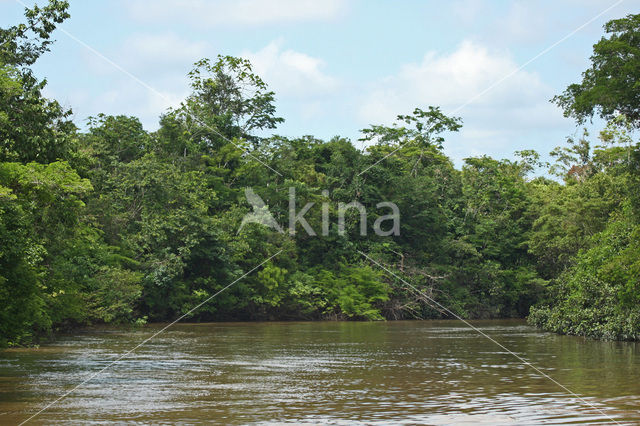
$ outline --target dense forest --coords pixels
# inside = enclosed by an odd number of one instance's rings
[[[516,159],[467,158],[459,171],[442,151],[448,133],[461,131],[462,119],[445,115],[436,105],[401,115],[393,126],[374,125],[362,131],[367,148],[359,150],[345,137],[322,140],[309,136],[293,138],[277,136],[277,125],[284,120],[275,111],[275,96],[244,59],[226,56],[197,62],[189,76],[193,93],[178,107],[161,115],[158,131],[148,132],[134,116],[91,116],[86,132],[80,130],[60,104],[41,95],[46,82],[38,79],[30,68],[49,48],[55,27],[69,17],[66,1],[50,0],[46,6],[26,9],[26,22],[0,31],[0,345],[28,345],[52,331],[96,323],[139,323],[174,320],[275,254],[280,253],[188,316],[189,321],[362,319],[421,319],[449,317],[430,301],[435,300],[465,318],[529,317],[531,323],[550,331],[609,339],[640,339],[640,145],[632,137],[640,121],[640,14],[608,22],[582,79],[552,100],[579,124],[596,116],[607,123],[599,134],[570,138],[550,154],[555,161],[547,165],[534,150],[517,152]],[[294,187],[298,205],[315,202],[304,217],[318,234],[283,232],[251,222],[239,229],[243,217],[252,210],[244,191],[248,187],[264,201],[279,223],[288,223],[289,191]],[[376,207],[380,201],[394,202],[401,212],[400,235],[362,234],[360,213],[354,209],[347,211],[344,230],[338,226],[338,204],[356,200],[367,208],[367,228],[388,211]],[[359,252],[367,253],[403,280],[374,265]],[[322,235],[324,214],[330,218]]]

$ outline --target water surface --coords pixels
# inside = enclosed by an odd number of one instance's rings
[[[411,424],[453,425],[458,424],[616,424],[640,424],[640,343],[600,342],[539,332],[520,321],[482,321],[472,323],[511,350],[524,357],[585,400],[574,397],[462,323],[453,321],[403,321],[393,322],[237,323],[177,324],[32,420],[32,424],[78,424],[114,422],[148,424],[254,423]],[[155,324],[136,330],[96,330],[60,338],[55,342],[37,349],[13,349],[0,353],[0,424],[19,423],[163,327]]]

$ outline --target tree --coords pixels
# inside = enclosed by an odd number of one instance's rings
[[[604,26],[606,33],[610,34],[610,38],[602,37],[600,41],[593,46],[593,54],[591,58],[591,67],[582,74],[583,78],[581,83],[572,84],[560,95],[554,97],[552,101],[563,108],[565,116],[574,118],[580,123],[596,114],[607,120],[611,120],[618,114],[624,114],[636,128],[640,128],[640,13],[620,19],[609,21]]]
[[[563,272],[556,282],[550,300],[532,309],[529,321],[546,330],[564,334],[572,334],[602,339],[633,340],[640,340],[640,226],[634,223],[629,209],[626,205],[621,211],[615,213],[603,231],[591,237],[590,248],[577,255],[575,266]]]
[[[61,23],[69,16],[67,12],[68,5],[66,1],[51,0],[44,8],[35,7],[26,10],[27,24],[21,24],[0,30],[0,161],[11,161],[48,163],[60,159],[67,159],[72,136],[76,128],[69,118],[71,112],[63,109],[58,102],[44,98],[41,93],[46,84],[46,80],[38,81],[29,67],[48,49],[51,42],[50,36],[57,24]]]
[[[592,149],[586,135],[577,142],[570,138],[570,146],[554,150],[565,185],[551,184],[537,186],[537,217],[529,244],[538,261],[538,271],[551,281],[549,298],[531,309],[530,322],[549,331],[609,339],[640,339],[640,313],[638,309],[640,251],[638,247],[638,181],[640,174],[638,145],[633,143],[632,130],[640,126],[640,15],[629,15],[625,18],[609,21],[604,27],[610,38],[603,37],[595,46],[590,68],[584,72],[582,83],[571,85],[553,100],[564,109],[565,115],[573,117],[580,123],[596,114],[610,121],[599,136],[603,144]]]
[[[450,244],[453,267],[450,279],[457,287],[464,287],[470,293],[465,311],[480,316],[520,316],[526,314],[541,292],[541,281],[535,272],[533,257],[527,253],[527,239],[534,219],[528,210],[531,203],[530,185],[525,178],[531,166],[529,161],[518,162],[507,160],[496,160],[485,156],[478,158],[466,158],[462,173],[462,220],[456,228],[455,238]]]
[[[462,126],[460,117],[448,117],[441,111],[439,107],[429,106],[428,112],[416,107],[411,115],[397,115],[397,123],[390,127],[379,125],[374,125],[366,129],[361,130],[364,136],[360,140],[365,142],[374,141],[379,145],[384,145],[401,146],[410,143],[414,143],[419,146],[423,147],[432,146],[442,150],[444,139],[440,134],[446,131],[457,132]]]
[[[69,5],[68,1],[50,0],[46,7],[41,8],[36,5],[30,9],[25,7],[26,24],[23,23],[6,28],[0,29],[0,62],[7,65],[23,67],[22,71],[27,74],[32,74],[28,67],[34,64],[41,55],[49,50],[49,46],[54,41],[50,37],[56,26],[71,16],[67,12]]]
[[[82,245],[87,225],[82,223],[84,204],[81,199],[91,188],[90,181],[80,178],[65,162],[58,162],[47,165],[33,163],[25,164],[0,162],[0,186],[4,193],[0,199],[0,285],[0,304],[3,308],[0,333],[0,344],[29,342],[36,332],[46,332],[55,321],[83,318],[82,289],[83,282],[72,271],[77,253],[72,253],[69,249]],[[85,270],[79,276],[89,272]]]
[[[275,116],[275,96],[260,77],[253,72],[250,62],[246,59],[219,55],[213,64],[208,58],[197,61],[189,75],[193,92],[181,106],[164,116],[161,123],[165,128],[178,124],[187,132],[188,140],[175,139],[168,145],[164,146],[178,155],[197,154],[207,154],[227,144],[229,140],[234,141],[236,145],[243,145],[243,141],[247,141],[256,149],[262,139],[253,132],[274,128],[285,119]]]

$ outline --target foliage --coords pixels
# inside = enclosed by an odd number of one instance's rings
[[[50,0],[49,4],[42,8],[35,6],[31,9],[26,9],[27,24],[21,24],[5,29],[0,29],[0,161],[38,162],[46,163],[62,159],[69,159],[69,152],[75,125],[69,120],[70,112],[63,109],[58,102],[44,98],[42,93],[47,81],[38,82],[29,67],[36,61],[41,54],[47,51],[51,42],[50,36],[55,27],[69,16],[67,12],[68,5],[67,1]]]
[[[80,132],[57,102],[42,97],[45,82],[36,80],[29,67],[49,48],[51,31],[68,16],[66,2],[51,0],[46,7],[27,9],[27,23],[0,30],[0,346],[30,344],[53,330],[95,323],[134,323],[170,321],[187,313],[190,321],[254,320],[369,320],[450,317],[438,304],[465,318],[525,317],[547,330],[603,338],[638,339],[640,332],[640,246],[640,146],[634,142],[633,130],[639,124],[632,98],[637,88],[624,79],[636,69],[637,15],[607,24],[612,36],[599,43],[582,85],[571,86],[557,101],[580,120],[598,108],[610,121],[594,145],[587,132],[552,151],[551,179],[530,175],[546,165],[532,149],[518,152],[519,160],[499,160],[484,156],[466,159],[460,171],[444,153],[445,133],[460,131],[461,121],[432,106],[400,116],[392,126],[374,125],[362,131],[367,147],[360,151],[346,138],[265,136],[283,120],[275,112],[275,95],[253,70],[248,60],[226,56],[198,61],[190,75],[192,92],[178,108],[166,111],[156,132],[146,131],[136,116],[91,116],[87,131]],[[296,191],[296,211],[311,203],[304,217],[315,236],[309,235],[299,222],[294,234],[251,223],[239,230],[243,217],[252,210],[245,197],[247,187],[260,197],[283,229],[289,218],[289,191]],[[380,202],[393,202],[401,213],[399,234],[393,230],[390,210]],[[344,204],[366,208],[364,220],[357,208],[344,209]],[[370,263],[361,252],[383,265],[383,269]],[[374,225],[387,234],[377,236]]]
[[[565,334],[572,334],[605,339],[628,340],[640,340],[640,225],[636,224],[628,215],[628,207],[620,213],[615,214],[609,222],[606,229],[593,236],[590,249],[582,252],[577,256],[576,265],[562,274],[557,281],[553,295],[549,302],[532,310],[530,322],[547,330]]]
[[[33,65],[42,54],[48,51],[51,43],[50,37],[56,26],[71,16],[67,12],[69,6],[68,1],[50,0],[44,8],[36,6],[30,9],[25,7],[25,15],[27,23],[23,23],[6,28],[0,28],[0,62],[10,65],[25,67]],[[29,72],[27,67],[24,72]]]
[[[602,143],[592,150],[586,134],[576,143],[569,139],[570,146],[553,151],[562,164],[560,176],[564,177],[565,185],[541,186],[538,198],[542,203],[534,228],[531,250],[539,259],[538,270],[551,280],[549,297],[531,310],[530,322],[549,331],[607,339],[638,340],[640,336],[639,286],[638,282],[640,254],[638,243],[640,218],[638,196],[640,144],[633,142],[632,130],[640,125],[637,82],[640,52],[640,15],[630,15],[607,23],[604,28],[610,37],[601,39],[594,47],[591,67],[583,73],[583,82],[569,86],[564,93],[553,99],[565,110],[565,114],[580,122],[596,113],[610,121],[599,136]]]
[[[563,108],[566,116],[571,116],[581,122],[597,113],[606,120],[610,120],[619,114],[625,115],[636,128],[640,126],[640,106],[637,101],[640,96],[640,15],[628,15],[627,17],[610,21],[604,26],[606,33],[610,34],[609,38],[602,37],[600,41],[593,46],[593,54],[591,58],[591,67],[584,72],[582,82],[569,85],[562,94],[553,98],[554,102]]]

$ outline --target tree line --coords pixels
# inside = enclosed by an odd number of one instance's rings
[[[30,67],[49,49],[54,28],[68,18],[66,1],[50,0],[46,6],[26,9],[26,22],[0,31],[0,345],[28,345],[52,331],[96,323],[138,323],[173,320],[208,298],[281,249],[281,253],[188,316],[190,321],[361,319],[365,320],[446,318],[433,299],[465,318],[529,317],[530,322],[550,331],[611,339],[640,339],[640,148],[632,133],[640,124],[640,14],[607,22],[606,35],[595,46],[591,65],[581,80],[553,100],[580,123],[596,115],[607,119],[607,126],[595,137],[585,133],[553,151],[554,164],[544,164],[535,150],[518,151],[516,160],[470,157],[459,170],[443,152],[446,135],[462,128],[461,118],[447,116],[435,105],[399,117],[393,126],[374,125],[361,131],[368,147],[360,151],[346,138],[259,136],[284,121],[275,111],[275,96],[244,59],[227,56],[197,62],[188,76],[193,93],[179,106],[162,114],[158,131],[148,132],[136,117],[98,115],[89,119],[87,130],[82,131],[70,120],[70,111],[41,94],[47,81],[37,79]],[[286,224],[290,188],[295,188],[298,203],[328,203],[328,216],[338,218],[337,203],[357,201],[367,208],[371,224],[383,213],[375,208],[380,201],[395,202],[401,213],[400,235],[361,235],[359,212],[347,211],[342,233],[333,219],[325,236],[311,236],[304,232],[283,233],[255,223],[239,228],[243,217],[252,210],[244,195],[247,187],[260,196],[278,222]],[[324,212],[314,208],[304,217],[313,229],[322,229]],[[395,274],[372,265],[360,252],[367,253]]]

